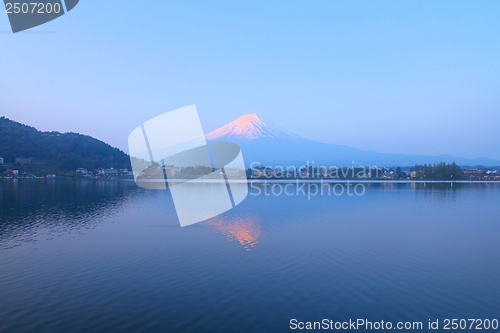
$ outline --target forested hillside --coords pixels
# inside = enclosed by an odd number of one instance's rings
[[[0,120],[0,157],[3,157],[5,163],[14,163],[18,157],[33,158],[35,162],[32,167],[36,169],[42,168],[55,171],[73,171],[77,168],[85,168],[92,170],[99,168],[126,168],[130,169],[130,163],[128,155],[122,151],[92,137],[76,133],[43,132],[29,126],[1,117]]]

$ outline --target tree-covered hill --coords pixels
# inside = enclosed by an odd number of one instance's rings
[[[129,156],[124,152],[90,136],[74,133],[44,132],[38,130],[32,127],[1,117],[0,120],[0,157],[3,157],[5,163],[14,163],[18,157],[33,158],[36,162],[43,162],[37,166],[36,163],[33,168],[44,168],[48,170],[54,171],[54,173],[72,171],[78,168],[85,168],[91,170],[99,168],[126,168],[130,169],[130,163]]]

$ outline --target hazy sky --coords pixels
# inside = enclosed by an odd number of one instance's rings
[[[264,119],[308,138],[383,152],[426,154],[447,153],[467,157],[488,157],[500,159],[500,1],[338,1],[328,0],[237,1],[81,0],[79,5],[67,15],[24,33],[11,34],[6,14],[0,14],[0,35],[2,51],[0,66],[1,115],[45,130],[72,131],[91,135],[126,150],[128,133],[143,122],[166,111],[196,103],[206,133],[246,113],[257,113]]]

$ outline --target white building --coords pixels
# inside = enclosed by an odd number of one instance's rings
[[[78,168],[76,171],[76,173],[81,175],[85,176],[89,174],[88,170],[84,168]]]

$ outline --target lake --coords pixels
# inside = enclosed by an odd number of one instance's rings
[[[441,327],[445,318],[500,318],[500,183],[366,183],[353,194],[334,192],[312,195],[310,191],[298,191],[293,183],[286,194],[268,184],[252,185],[247,198],[240,205],[218,217],[184,228],[180,227],[169,191],[143,190],[126,181],[0,180],[0,332],[289,332],[291,319],[304,322],[327,319],[340,322],[362,318],[370,321],[423,322],[425,331],[429,319],[439,319]],[[325,184],[320,189],[332,191],[334,184]]]

